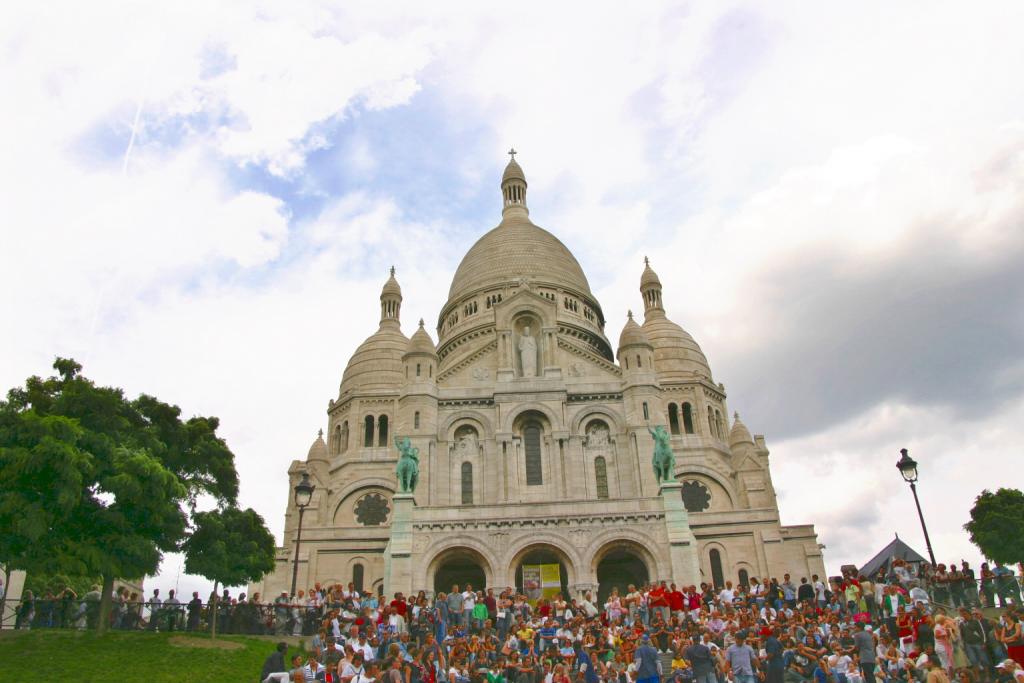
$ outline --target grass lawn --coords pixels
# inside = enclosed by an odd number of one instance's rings
[[[101,636],[88,632],[37,629],[30,631],[0,631],[0,682],[35,680],[72,680],[78,683],[160,683],[164,682],[255,683],[265,659],[274,649],[275,641],[241,636],[220,636],[214,641],[205,635],[134,632],[114,632]],[[289,656],[298,650],[291,647]]]

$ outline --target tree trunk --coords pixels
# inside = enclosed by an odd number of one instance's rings
[[[216,639],[217,616],[218,617],[217,611],[218,597],[218,582],[215,581],[213,593],[213,599],[211,607],[211,638]]]
[[[102,589],[97,626],[97,632],[101,634],[105,633],[109,626],[114,578],[112,575],[102,575]]]
[[[11,570],[9,565],[4,565],[4,573],[3,598],[0,598],[0,630],[3,630],[3,622],[6,615],[6,608],[7,596],[10,590],[10,582]]]

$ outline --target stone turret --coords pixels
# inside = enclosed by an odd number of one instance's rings
[[[710,380],[712,376],[708,362],[701,349],[692,336],[666,316],[662,294],[662,286],[659,278],[650,265],[649,261],[645,256],[645,268],[641,277],[640,290],[644,300],[645,314],[643,328],[654,349],[654,362],[659,378],[662,382],[669,381],[688,381],[701,378]]]

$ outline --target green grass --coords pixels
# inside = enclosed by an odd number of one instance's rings
[[[202,635],[137,632],[114,632],[99,636],[91,632],[56,630],[6,631],[0,631],[0,683],[42,680],[72,680],[78,683],[151,683],[196,681],[202,683],[252,683],[257,680],[264,660],[274,649],[274,640],[234,636],[218,636],[217,643],[238,644],[231,649],[172,645],[169,640],[176,636],[196,639],[204,644],[212,644],[209,635]],[[289,656],[298,650],[291,647]]]

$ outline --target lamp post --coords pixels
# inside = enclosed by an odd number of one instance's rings
[[[303,472],[301,481],[294,486],[295,502],[299,510],[298,526],[296,536],[291,587],[291,596],[296,596],[297,579],[302,523],[304,511],[309,504],[315,487],[309,480],[308,473]]]
[[[932,566],[936,566],[935,558],[926,526],[921,509],[916,491],[916,482],[918,478],[917,463],[910,457],[906,448],[901,449],[901,458],[896,465],[905,481],[909,483],[912,491],[923,532],[927,549]]]

